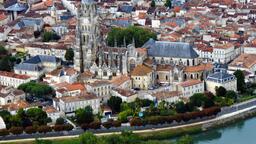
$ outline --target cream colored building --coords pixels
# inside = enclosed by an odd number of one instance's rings
[[[13,103],[15,103],[21,100],[25,100],[25,93],[21,90],[16,89],[10,86],[6,87],[4,87],[0,86],[0,105],[5,105]]]
[[[132,82],[133,88],[139,88],[144,90],[148,90],[149,88],[153,86],[154,82],[154,77],[152,68],[148,67],[144,65],[137,65],[139,66],[135,67],[131,73]]]
[[[159,92],[153,93],[152,95],[157,101],[159,104],[162,100],[163,101],[170,103],[175,103],[179,101],[182,96],[182,93],[179,91],[161,91]]]
[[[0,71],[0,85],[8,86],[12,86],[16,88],[20,85],[24,83],[26,83],[30,81],[31,80],[30,76],[24,75],[16,74],[12,72]]]
[[[234,59],[235,55],[235,49],[233,44],[229,43],[224,43],[226,44],[218,44],[214,46],[213,51],[212,57],[213,57],[214,62],[223,63],[227,63]]]
[[[183,82],[178,85],[178,90],[182,92],[183,97],[187,97],[187,98],[191,96],[196,93],[203,93],[204,91],[204,82],[201,81],[196,79],[190,79],[192,80],[188,80]]]
[[[129,102],[127,103],[131,102],[135,101],[135,100],[138,96],[137,92],[132,90],[123,89],[119,88],[114,88],[113,90],[112,88],[111,95],[112,96],[116,96],[121,98],[122,100],[122,102]]]
[[[215,92],[216,87],[220,87],[221,86],[225,88],[226,90],[230,90],[237,91],[237,80],[235,76],[231,74],[229,74],[226,72],[221,70],[220,72],[216,72],[212,74],[207,77],[206,82],[207,91],[209,91],[213,93],[214,94],[216,94],[216,90]]]
[[[102,101],[106,102],[109,98],[110,96],[110,92],[112,88],[112,84],[108,81],[104,80],[97,80],[86,84],[86,89],[87,91],[92,93],[94,94],[98,97],[100,97]]]
[[[74,113],[77,109],[81,108],[85,108],[87,106],[91,106],[92,110],[93,108],[93,113],[96,114],[99,112],[100,106],[100,98],[94,95],[86,93],[80,96],[71,96],[63,97],[56,99],[54,99],[53,104],[54,107],[59,111],[66,113]]]

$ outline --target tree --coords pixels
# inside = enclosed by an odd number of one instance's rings
[[[154,0],[152,0],[151,3],[151,7],[155,7],[156,5]]]
[[[34,82],[27,82],[29,83],[25,83],[18,86],[18,89],[22,90],[26,93],[28,93],[33,96],[40,97],[49,95],[53,95],[54,93],[54,92],[53,88],[48,85]]]
[[[236,101],[238,96],[237,95],[235,91],[231,90],[229,90],[228,92],[227,90],[225,97],[232,99],[235,101]]]
[[[70,48],[66,51],[65,55],[65,59],[68,61],[69,61],[73,62],[74,58],[74,52],[72,48]]]
[[[194,94],[188,99],[190,99],[190,103],[192,104],[192,106],[200,107],[203,106],[205,99],[206,101],[206,96],[205,98],[204,94],[200,93],[196,93]]]
[[[64,118],[60,117],[56,119],[56,121],[55,125],[63,125],[65,122]]]
[[[97,144],[97,137],[91,132],[87,132],[83,133],[83,134],[79,136],[79,141],[80,139],[81,144]]]
[[[31,108],[27,110],[26,113],[26,114],[30,120],[39,124],[39,125],[43,125],[47,124],[48,120],[48,118],[46,112],[44,111],[40,108]]]
[[[157,38],[156,34],[149,29],[147,29],[139,27],[134,26],[130,26],[126,28],[119,28],[113,27],[109,33],[108,32],[107,38],[107,42],[109,46],[115,46],[115,40],[117,44],[117,46],[123,46],[124,44],[124,39],[126,44],[132,44],[134,40],[135,44],[135,47],[140,47],[151,38],[155,39]]]
[[[186,108],[184,102],[183,101],[179,101],[179,102],[175,104],[175,108],[176,112],[181,113],[185,113],[186,112]]]
[[[186,135],[187,136],[184,136],[177,140],[176,144],[193,144],[194,143],[192,138],[190,136]]]
[[[119,112],[120,112],[121,102],[122,104],[122,99],[120,97],[112,96],[111,96],[109,100],[107,102],[108,106],[111,108],[114,113]]]
[[[225,96],[227,91],[226,90],[224,87],[220,86],[221,87],[216,87],[215,89],[217,97],[218,96]]]
[[[0,61],[0,70],[3,71],[11,71],[12,69],[11,63],[8,56],[3,57]]]
[[[43,33],[43,42],[56,41],[60,39],[60,35],[59,37],[55,32],[47,31]]]
[[[86,107],[82,109],[82,108],[79,109],[75,111],[75,116],[77,123],[81,125],[81,124],[86,123],[90,123],[94,120],[93,117],[93,111],[91,107],[92,106],[86,106]]]
[[[170,0],[166,0],[165,5],[166,7],[171,8],[172,8],[172,1]]]
[[[239,70],[236,70],[234,73],[235,77],[236,75],[237,83],[237,87],[238,91],[242,93],[245,92],[246,88],[245,81],[245,77],[243,71]]]
[[[0,45],[0,59],[2,56],[6,56],[8,53],[8,52],[5,48],[4,46]]]

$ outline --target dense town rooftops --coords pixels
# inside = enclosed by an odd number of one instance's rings
[[[230,66],[243,68],[247,68],[249,69],[256,64],[256,54],[242,54],[233,61],[228,65]]]

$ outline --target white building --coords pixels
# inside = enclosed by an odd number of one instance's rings
[[[196,79],[190,79],[192,80],[188,80],[183,82],[178,85],[178,90],[181,91],[183,96],[188,98],[194,94],[197,93],[203,93],[204,91],[204,82],[201,81]]]
[[[16,88],[21,84],[29,82],[31,80],[30,76],[24,75],[16,74],[12,72],[0,71],[0,84],[6,86],[12,86]]]
[[[87,83],[86,87],[87,91],[94,94],[98,97],[99,97],[103,98],[101,100],[105,101],[108,100],[109,96],[110,96],[110,92],[112,88],[112,84],[108,81],[102,80],[96,80],[96,81],[89,83]]]
[[[218,87],[222,86],[223,87],[227,90],[230,90],[237,91],[237,80],[235,76],[231,74],[228,74],[225,70],[221,70],[219,71],[214,73],[208,76],[206,80],[206,84],[207,90],[213,93],[214,94],[216,93],[215,89]]]
[[[4,87],[0,86],[0,105],[6,105],[11,103],[15,103],[21,100],[25,100],[25,93],[21,90],[16,89],[10,86],[8,87]]]
[[[73,83],[77,81],[77,77],[79,76],[78,70],[77,72],[74,68],[58,68],[48,73],[46,73],[44,79],[43,77],[43,81],[50,83],[62,83],[64,82],[69,83]]]
[[[171,103],[175,103],[182,97],[182,93],[179,91],[162,91],[154,93],[152,95],[157,101],[159,104],[162,100],[163,101]]]
[[[213,55],[212,55],[214,62],[223,63],[227,63],[231,61],[235,56],[235,50],[234,45],[230,43],[225,43],[227,44],[223,44],[219,45],[219,44],[214,46],[213,51]]]
[[[138,96],[137,92],[132,90],[122,89],[118,88],[114,88],[113,90],[112,88],[111,95],[111,96],[115,96],[121,98],[123,102],[129,102],[127,103],[131,102],[135,101],[135,100]]]
[[[56,99],[54,99],[53,104],[54,107],[58,110],[65,113],[74,113],[77,109],[81,108],[85,108],[87,106],[91,106],[93,110],[93,113],[96,114],[99,112],[100,106],[100,98],[92,94],[87,93],[80,96],[71,96],[63,97]]]

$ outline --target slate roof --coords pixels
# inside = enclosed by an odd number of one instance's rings
[[[21,28],[26,27],[33,27],[34,25],[38,25],[38,26],[43,24],[43,20],[41,19],[40,19],[27,18],[23,19],[14,26]]]
[[[5,10],[10,11],[15,11],[19,12],[27,10],[28,6],[25,4],[20,3],[16,3],[12,5],[11,5],[6,8],[5,9]]]
[[[142,47],[147,48],[148,48],[148,55],[154,57],[166,57],[183,58],[197,58],[198,56],[198,55],[194,50],[192,45],[188,43],[180,42],[176,42],[160,41],[156,41],[152,39],[151,39],[145,43]]]
[[[219,83],[224,83],[230,81],[232,81],[236,79],[234,75],[228,73],[223,71],[219,71],[221,72],[216,72],[212,74],[210,74],[207,78],[208,81],[211,81]]]
[[[38,64],[41,64],[39,63],[46,62],[57,63],[61,60],[53,56],[42,55],[38,55],[36,56],[31,58],[16,66],[15,65],[15,69],[23,70],[34,71],[40,71],[44,68]]]
[[[130,12],[134,11],[134,7],[130,5],[122,5],[121,7],[120,5],[119,11],[127,13],[132,13]]]

